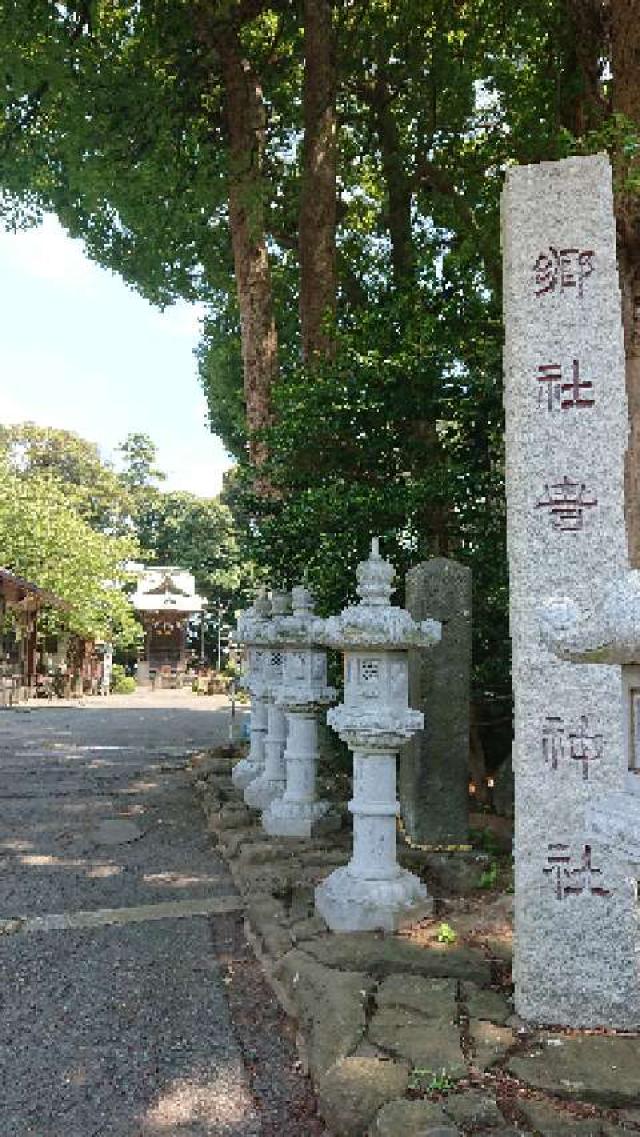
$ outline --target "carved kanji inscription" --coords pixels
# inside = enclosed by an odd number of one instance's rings
[[[582,298],[585,282],[594,270],[595,250],[572,247],[558,248],[551,246],[540,252],[533,266],[536,298],[556,291],[560,293],[565,291],[575,289],[578,295]]]
[[[557,900],[562,900],[567,896],[589,895],[603,897],[610,895],[610,890],[604,888],[601,879],[604,870],[594,867],[592,860],[592,850],[589,844],[584,845],[579,866],[571,868],[571,857],[569,844],[564,843],[549,843],[547,849],[547,864],[542,871],[552,879]]]
[[[548,509],[552,526],[556,530],[577,532],[583,529],[584,521],[584,511],[597,506],[597,499],[589,495],[585,483],[572,480],[566,474],[561,482],[553,483],[545,483],[543,495],[536,504],[535,509]]]

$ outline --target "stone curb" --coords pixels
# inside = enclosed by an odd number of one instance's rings
[[[627,1089],[614,1084],[610,1101],[589,1092],[589,1086],[576,1087],[575,1097],[553,1077],[553,1063],[562,1058],[557,1038],[529,1033],[515,1020],[508,1002],[493,985],[489,960],[476,949],[432,943],[416,944],[401,935],[370,933],[332,935],[313,909],[314,885],[350,857],[351,841],[348,831],[310,839],[269,837],[259,826],[259,815],[247,808],[229,776],[237,750],[225,747],[193,756],[190,767],[209,831],[243,899],[245,934],[279,1002],[296,1025],[296,1046],[318,1094],[320,1112],[334,1137],[455,1137],[468,1134],[507,1137],[529,1132],[548,1137],[621,1137],[625,1133],[640,1133],[640,1116],[628,1111],[640,1102],[640,1074]],[[526,1100],[531,1106],[545,1093],[538,1110],[514,1106],[514,1087],[530,1085]],[[640,1068],[640,1040],[629,1040],[637,1046],[635,1070]],[[578,1113],[570,1112],[561,1097],[577,1103]],[[556,1047],[545,1065],[545,1047]],[[628,1109],[613,1112],[612,1105]]]

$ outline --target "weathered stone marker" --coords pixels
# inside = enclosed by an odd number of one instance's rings
[[[417,622],[431,616],[442,623],[442,640],[427,650],[414,649],[409,652],[409,704],[425,714],[425,729],[413,737],[401,753],[399,786],[402,818],[409,838],[421,844],[462,845],[468,840],[469,734],[471,663],[471,570],[453,560],[435,558],[411,568],[406,577],[406,608]]]
[[[514,763],[516,794],[515,870],[515,972],[517,1013],[531,1021],[579,1026],[640,1027],[640,940],[638,920],[638,799],[629,794],[621,667],[568,661],[585,657],[565,643],[563,659],[558,654],[580,612],[584,631],[612,578],[622,578],[627,568],[624,510],[624,458],[628,432],[620,301],[616,263],[611,172],[606,156],[594,156],[509,170],[503,200],[505,296],[505,399],[510,607],[515,705]],[[602,823],[602,807],[624,798],[636,840],[615,841],[614,826]]]

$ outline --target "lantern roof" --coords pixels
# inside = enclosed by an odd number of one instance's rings
[[[340,614],[314,623],[313,635],[316,642],[341,650],[362,648],[396,650],[433,645],[441,640],[441,622],[434,620],[415,621],[407,610],[390,604],[395,574],[394,565],[382,557],[379,550],[379,538],[373,538],[369,557],[358,565],[357,572],[359,603],[347,606]]]
[[[238,615],[237,622],[237,636],[239,643],[248,645],[255,644],[265,644],[270,642],[271,614],[271,602],[267,596],[265,587],[260,587],[252,604]]]

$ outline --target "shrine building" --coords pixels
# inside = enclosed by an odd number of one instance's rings
[[[204,610],[207,601],[196,593],[194,576],[180,567],[144,567],[141,571],[136,592],[132,597],[132,604],[142,623],[144,630],[144,645],[137,671],[138,685],[180,685],[194,652],[187,646],[187,627],[191,618]]]
[[[12,703],[27,698],[35,691],[38,659],[37,640],[37,616],[43,607],[65,609],[69,606],[54,594],[4,568],[0,568],[0,703]]]

